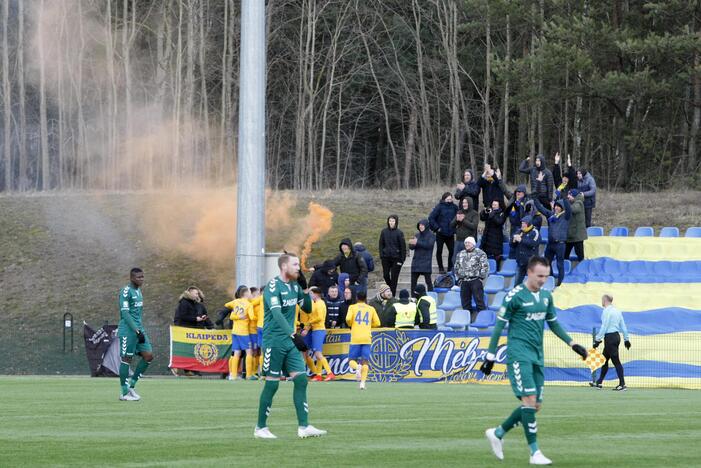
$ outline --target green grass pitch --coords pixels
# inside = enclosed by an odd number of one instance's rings
[[[309,383],[310,423],[330,432],[325,438],[297,440],[291,383],[281,383],[268,425],[279,438],[275,441],[254,441],[252,434],[256,419],[260,382],[159,378],[144,378],[137,388],[143,399],[139,402],[119,402],[117,379],[29,377],[1,377],[2,415],[0,429],[0,467],[81,465],[98,466],[461,466],[527,466],[528,451],[520,425],[505,438],[505,461],[500,463],[493,456],[482,432],[502,421],[518,404],[507,386],[427,384],[370,384],[364,393],[352,382]],[[545,406],[538,415],[540,449],[559,466],[697,466],[701,465],[701,392],[672,390],[629,390],[626,394],[581,388],[545,387]]]

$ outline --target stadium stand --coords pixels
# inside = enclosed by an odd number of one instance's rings
[[[658,237],[679,237],[679,229],[676,227],[663,227],[660,232],[660,236]]]
[[[610,232],[608,236],[621,237],[627,237],[629,234],[628,227],[619,226],[617,227],[613,227]]]
[[[446,327],[450,327],[454,330],[465,330],[470,323],[470,312],[466,310],[462,309],[455,309],[452,314],[450,322],[446,323]]]
[[[654,237],[654,227],[645,226],[644,227],[640,227],[636,228],[634,235],[636,237]]]

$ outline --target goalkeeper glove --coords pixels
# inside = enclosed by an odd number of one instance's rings
[[[597,341],[594,341],[593,347],[596,348],[601,344],[601,341],[599,340],[595,340]]]
[[[629,340],[625,340],[624,343],[625,348],[628,350],[631,348],[631,344]]]
[[[586,359],[588,355],[587,351],[583,346],[576,343],[575,343],[571,346],[573,350],[573,351],[580,355],[582,359]]]
[[[137,340],[139,344],[141,344],[145,343],[145,335],[139,330],[137,330]]]
[[[294,333],[296,334],[291,335],[291,337],[293,341],[296,348],[300,351],[305,352],[309,349],[304,340],[303,337],[298,334]]]
[[[495,362],[495,355],[491,353],[487,353],[487,354],[483,363],[481,367],[480,366],[480,371],[485,375],[490,375]]]

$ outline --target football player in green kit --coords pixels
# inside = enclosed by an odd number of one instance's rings
[[[293,397],[298,423],[298,438],[325,436],[326,431],[317,429],[308,423],[307,378],[305,367],[300,351],[306,349],[303,338],[295,333],[296,308],[298,304],[302,310],[308,313],[312,311],[312,301],[306,290],[306,282],[300,274],[300,259],[294,254],[285,253],[278,258],[280,274],[269,281],[264,290],[263,297],[264,320],[262,349],[262,370],[265,380],[259,403],[258,423],[254,431],[254,437],[264,439],[276,439],[267,426],[267,420],[281,375],[289,375],[294,384]],[[299,284],[298,279],[304,284]]]
[[[120,318],[118,330],[118,336],[120,352],[120,367],[119,372],[121,391],[119,399],[123,401],[140,401],[140,396],[135,392],[134,387],[153,359],[152,347],[142,325],[143,301],[141,287],[144,282],[144,272],[139,268],[132,268],[130,272],[130,283],[123,288],[119,294]],[[141,359],[137,365],[131,379],[127,385],[130,369],[130,365],[135,354],[141,355]]]
[[[529,464],[546,465],[553,463],[538,449],[536,413],[541,407],[544,382],[543,336],[545,321],[554,333],[584,359],[588,356],[584,347],[574,342],[558,322],[551,293],[541,289],[549,275],[549,263],[544,257],[532,256],[527,265],[528,278],[526,282],[513,288],[505,298],[497,316],[497,322],[492,335],[487,355],[481,369],[486,376],[490,374],[495,361],[498,342],[503,329],[508,323],[507,360],[507,369],[513,392],[522,404],[500,425],[485,432],[487,438],[496,457],[503,461],[503,436],[517,424],[522,423],[531,454]]]

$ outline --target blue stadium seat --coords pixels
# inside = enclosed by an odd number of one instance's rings
[[[510,243],[508,242],[504,242],[503,245],[503,256],[507,258],[510,252]]]
[[[609,234],[610,236],[623,237],[627,237],[629,233],[627,227],[619,226],[617,227],[613,227],[610,232]]]
[[[505,277],[514,277],[517,272],[517,264],[515,259],[507,259],[502,262],[501,269],[498,274]]]
[[[604,231],[602,227],[596,226],[591,226],[587,228],[587,232],[588,236],[593,237],[602,236],[604,235]]]
[[[555,288],[555,278],[552,276],[548,276],[548,277],[545,283],[542,288],[543,289],[547,291],[553,291]]]
[[[497,292],[488,308],[491,310],[496,311],[500,308],[506,295],[506,291],[501,291]]]
[[[654,235],[654,229],[653,227],[649,227],[645,226],[647,227],[640,227],[636,228],[634,235],[636,237],[653,237]]]
[[[701,227],[689,227],[685,233],[685,237],[690,238],[701,238]]]
[[[679,237],[679,229],[676,227],[663,227],[660,232],[660,237]]]
[[[478,314],[474,322],[469,326],[476,328],[485,328],[494,327],[496,320],[496,313],[492,310],[481,310]]]
[[[541,244],[547,244],[548,236],[549,231],[548,226],[542,226],[539,232],[540,237],[539,240]]]
[[[497,265],[495,260],[493,259],[488,259],[489,269],[489,274],[495,274]]]
[[[572,263],[570,260],[566,259],[564,261],[564,270],[565,275],[566,275],[570,274],[572,267]],[[553,275],[556,276],[558,275],[558,270],[557,263],[558,262],[554,261],[552,263]]]
[[[495,294],[500,291],[504,290],[504,277],[501,275],[490,275],[487,280],[484,288],[484,292],[488,294]]]
[[[466,310],[462,309],[457,309],[453,311],[450,322],[446,323],[445,326],[451,328],[455,330],[464,330],[470,323],[470,312]]]
[[[438,294],[434,291],[428,291],[427,294],[428,295],[432,297],[436,302],[437,304],[438,302]]]
[[[444,299],[437,307],[444,310],[444,311],[453,310],[457,308],[461,307],[460,293],[455,291],[448,291],[445,295]]]
[[[437,326],[445,325],[446,317],[446,315],[445,310],[441,309],[437,309]]]

